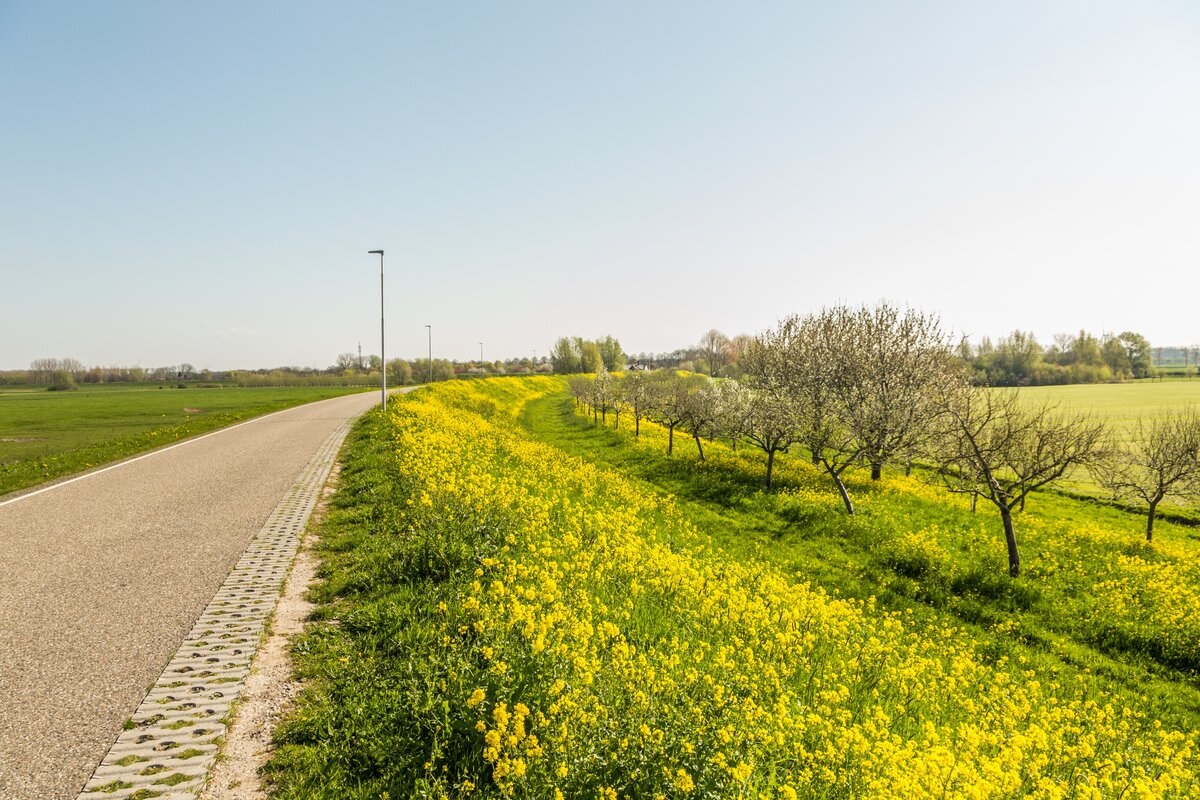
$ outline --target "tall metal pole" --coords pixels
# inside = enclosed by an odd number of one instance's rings
[[[432,384],[433,380],[432,348],[431,345],[431,324],[426,324],[428,339],[428,361],[429,383]]]
[[[371,254],[380,254],[380,305],[381,315],[380,319],[381,337],[381,401],[382,409],[386,412],[387,402],[386,365],[384,325],[384,249],[367,251]]]

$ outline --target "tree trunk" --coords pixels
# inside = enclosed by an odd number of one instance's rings
[[[819,453],[814,451],[811,455],[811,462],[813,466],[821,466],[821,458]]]
[[[840,477],[837,473],[832,473],[833,479],[849,515],[854,515],[855,511],[850,497]]]
[[[693,437],[695,441],[698,451],[699,455],[699,459],[701,462],[705,461],[705,456],[700,435],[696,433],[693,433]]]
[[[1009,563],[1009,573],[1011,578],[1017,578],[1020,574],[1020,557],[1014,530],[1011,511],[1007,505],[1001,505],[1001,513],[1005,534]]]
[[[601,411],[601,424],[606,426],[606,422],[607,408],[602,406]]]
[[[854,508],[850,497],[842,480],[838,471],[831,467],[828,462],[823,459],[820,461],[832,479],[840,495],[849,515],[854,515]]]
[[[616,409],[614,413],[615,417],[614,429],[620,431],[620,411]]]
[[[640,438],[640,416],[635,413],[635,439]]]
[[[975,514],[977,509],[978,492],[972,492],[970,510],[972,514]]]
[[[768,490],[772,488],[772,483],[773,467],[775,456],[775,450],[772,449],[767,451],[766,483],[766,486]]]
[[[881,480],[882,470],[882,462],[874,463],[871,464],[871,480],[876,481]]]
[[[669,429],[668,456],[672,455],[673,451],[673,444],[674,424],[670,424],[668,427]]]
[[[1149,503],[1148,517],[1146,531],[1146,539],[1148,543],[1152,541],[1153,528],[1156,515],[1156,508],[1159,501],[1155,500]]]

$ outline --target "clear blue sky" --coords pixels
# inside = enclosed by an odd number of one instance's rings
[[[618,336],[628,351],[667,350],[693,343],[711,326],[730,334],[761,331],[788,313],[881,299],[938,312],[947,328],[980,337],[1026,328],[1047,342],[1056,332],[1137,330],[1157,345],[1200,342],[1200,4],[1192,2],[556,3],[0,2],[0,368],[24,368],[33,358],[70,356],[91,364],[225,368],[331,364],[341,351],[378,352],[378,260],[365,251],[387,248],[388,355],[423,356],[426,324],[433,324],[435,357],[491,359],[545,353],[558,335]]]

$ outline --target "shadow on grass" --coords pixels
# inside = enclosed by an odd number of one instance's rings
[[[860,478],[851,486],[860,513],[847,517],[833,488],[809,475],[807,481],[796,480],[796,471],[807,469],[806,463],[779,470],[776,490],[767,492],[760,477],[766,463],[713,448],[708,461],[700,463],[689,435],[676,436],[675,455],[668,457],[664,448],[635,442],[632,431],[600,426],[575,412],[573,399],[557,394],[529,403],[519,420],[536,437],[586,461],[608,467],[681,499],[681,510],[722,549],[734,557],[763,558],[836,596],[877,600],[883,608],[916,612],[916,617],[934,623],[944,613],[980,631],[984,643],[996,640],[992,627],[1019,619],[1023,646],[1050,659],[1102,671],[1136,693],[1146,693],[1189,718],[1200,716],[1200,699],[1194,688],[1200,657],[1180,659],[1138,635],[1119,630],[1101,630],[1062,606],[1070,587],[1045,583],[1032,568],[1029,575],[1013,581],[1007,573],[999,520],[986,508],[973,515],[964,509],[874,487]],[[959,544],[933,557],[902,542],[904,533],[937,528],[959,532]],[[1153,562],[1170,558],[1136,540],[1114,549]],[[1052,494],[1039,499],[1039,507],[1067,501]],[[1176,688],[1181,681],[1189,685],[1185,700]],[[1109,515],[1125,516],[1114,509],[1102,509]],[[820,503],[827,490],[830,501]]]
[[[699,460],[691,434],[676,432],[673,455],[668,456],[664,450],[638,445],[632,432],[598,424],[576,413],[572,398],[556,395],[537,400],[528,404],[521,417],[521,424],[537,436],[570,454],[592,461],[600,460],[685,499],[708,503],[727,508],[735,508],[746,499],[801,488],[802,484],[784,475],[777,474],[771,491],[765,488],[765,454],[761,457],[762,475],[746,469],[744,463],[731,461],[711,453],[705,461]]]

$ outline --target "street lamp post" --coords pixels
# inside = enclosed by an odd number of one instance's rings
[[[381,315],[380,319],[381,341],[381,401],[382,409],[386,411],[387,403],[386,367],[384,313],[384,249],[367,251],[371,254],[378,254],[380,258],[380,307]]]
[[[432,347],[431,346],[431,324],[426,324],[428,339],[428,367],[429,379],[428,381],[431,385],[433,381]]]
[[[485,374],[484,362],[483,355],[483,343],[481,342],[479,343],[480,349],[480,371],[481,369],[480,375]]]

